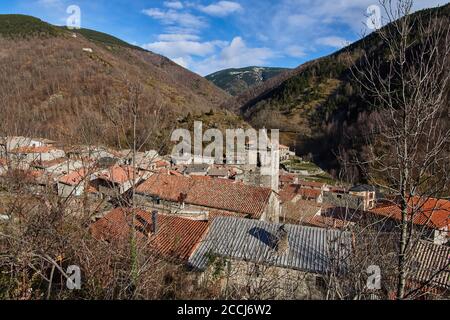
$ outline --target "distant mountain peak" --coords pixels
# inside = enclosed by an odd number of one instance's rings
[[[206,76],[207,79],[232,95],[238,95],[254,86],[259,85],[272,78],[290,69],[282,68],[252,66],[242,68],[233,68],[222,70]]]

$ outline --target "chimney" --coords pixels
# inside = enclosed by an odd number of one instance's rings
[[[277,239],[277,241],[275,249],[277,253],[281,254],[288,253],[286,252],[290,249],[289,248],[288,234],[284,227],[284,225],[281,225],[277,231],[276,235]]]
[[[158,217],[158,212],[157,210],[153,210],[151,216],[152,222],[151,229],[151,233],[156,234],[158,230],[158,222],[157,215]]]

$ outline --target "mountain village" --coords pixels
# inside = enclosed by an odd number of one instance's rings
[[[231,164],[215,163],[214,159],[204,159],[203,163],[184,162],[153,150],[135,153],[131,150],[114,150],[100,146],[69,146],[46,139],[16,136],[1,138],[0,178],[2,184],[13,176],[30,186],[37,197],[53,194],[70,203],[74,215],[80,214],[80,208],[87,203],[92,212],[89,228],[92,237],[112,244],[129,241],[130,233],[134,233],[138,241],[163,259],[180,262],[187,267],[200,282],[214,278],[221,287],[232,282],[235,287],[244,286],[247,281],[259,282],[262,276],[259,267],[267,269],[262,277],[284,282],[266,293],[267,297],[324,298],[324,276],[333,271],[339,276],[358,240],[355,226],[376,225],[377,230],[388,237],[401,220],[401,213],[396,199],[372,185],[335,185],[314,181],[299,173],[286,171],[283,163],[298,157],[287,146],[279,145],[280,170],[278,175],[262,176],[258,164],[250,165],[246,162]],[[408,286],[419,287],[427,281],[426,291],[432,285],[434,292],[442,293],[450,287],[450,276],[448,272],[430,282],[430,274],[446,265],[450,250],[448,242],[450,200],[430,198],[425,199],[411,198],[412,202],[420,205],[420,214],[414,216],[413,227],[421,230],[420,246],[412,254],[418,270],[408,280]],[[5,209],[6,190],[0,192],[0,225],[18,217]],[[218,261],[225,261],[232,276],[217,275]]]
[[[450,288],[450,3],[436,0],[320,1],[292,0],[211,0],[123,1],[13,0],[0,3],[0,300],[121,300],[172,301],[163,307],[163,315],[194,316],[242,316],[277,315],[284,311],[305,309],[295,300],[449,300]],[[337,314],[336,304],[328,310]]]

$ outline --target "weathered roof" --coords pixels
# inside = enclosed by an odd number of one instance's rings
[[[52,160],[42,161],[36,161],[32,164],[34,167],[41,168],[49,168],[63,163],[68,161],[68,159],[64,157],[60,157]]]
[[[254,218],[259,218],[264,211],[268,204],[270,196],[273,191],[268,188],[247,185],[240,183],[230,182],[225,179],[203,179],[161,174],[155,174],[137,187],[136,191],[141,194],[155,196],[167,201],[179,202],[183,193],[184,203],[247,214]]]
[[[187,166],[184,172],[185,174],[198,173],[206,173],[208,170],[210,165],[206,164],[190,164],[192,165],[187,165]]]
[[[298,183],[300,185],[303,187],[317,188],[321,188],[325,186],[325,184],[320,182],[310,181],[303,180],[299,180]]]
[[[450,290],[450,266],[449,262],[450,256],[450,247],[443,245],[439,245],[426,241],[420,240],[417,244],[412,253],[412,257],[415,270],[412,276],[413,279],[419,282],[426,282],[431,281],[430,285],[442,287]]]
[[[151,213],[141,210],[136,210],[134,222],[137,237],[144,242],[147,247],[166,257],[170,257],[187,261],[192,252],[198,244],[207,228],[208,222],[204,221],[192,220],[174,216],[159,214],[157,216],[157,232],[152,234],[151,230],[152,222]],[[132,212],[130,208],[116,208],[111,211],[105,216],[96,222],[91,227],[91,231],[94,237],[98,239],[113,240],[118,241],[129,240],[130,230],[132,223]]]
[[[446,227],[450,230],[450,200],[431,198],[424,198],[414,197],[409,200],[408,206],[410,215],[414,214],[413,223],[419,225],[426,225],[433,228],[442,228]],[[401,210],[399,205],[390,203],[392,204],[383,205],[370,210],[370,212],[383,216],[397,220],[401,220]]]
[[[73,186],[80,184],[82,181],[88,177],[88,171],[83,168],[80,169],[72,172],[59,178],[58,182]]]
[[[123,166],[115,165],[111,167],[100,172],[96,174],[98,178],[103,180],[108,181],[113,183],[122,184],[128,181],[132,181],[134,176],[136,179],[140,177],[139,173],[136,169],[133,175],[133,168],[130,166]]]
[[[190,265],[197,269],[203,270],[207,268],[209,259],[213,256],[222,256],[242,260],[317,273],[323,273],[329,270],[329,264],[330,258],[337,258],[337,252],[342,257],[348,253],[351,248],[351,234],[346,232],[294,225],[284,225],[284,228],[287,232],[289,247],[285,253],[277,253],[274,249],[276,245],[276,231],[283,225],[274,223],[231,217],[216,217],[211,223],[208,231],[202,241],[189,260]]]
[[[279,176],[279,180],[280,182],[289,183],[294,183],[295,179],[296,179],[296,175],[290,174],[282,174]]]
[[[322,206],[314,201],[306,200],[301,200],[294,201],[287,201],[282,204],[282,217],[293,223],[300,222],[303,218],[313,216],[320,213]]]
[[[299,195],[305,198],[311,199],[312,198],[317,199],[321,194],[321,190],[315,189],[305,188],[298,184],[290,184],[285,186],[281,189],[279,193],[281,202],[285,202],[290,201]]]
[[[31,153],[48,153],[52,151],[56,151],[59,150],[51,146],[25,146],[23,147],[19,147],[14,149],[9,152],[12,153],[24,153],[22,154]]]
[[[212,168],[208,171],[208,175],[211,176],[228,176],[229,172],[229,170],[225,168]]]
[[[158,168],[165,167],[169,167],[170,165],[170,163],[168,161],[164,160],[159,160],[155,162],[156,167]]]
[[[332,217],[317,215],[315,216],[311,216],[302,218],[301,220],[301,224],[317,227],[324,228],[341,229],[345,228],[354,224],[353,222],[337,219]]]

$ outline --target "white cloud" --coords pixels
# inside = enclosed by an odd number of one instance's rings
[[[195,56],[204,57],[214,53],[216,46],[215,42],[203,42],[182,40],[180,41],[160,41],[147,44],[143,45],[143,48],[147,49],[154,52],[161,54],[168,57],[172,59],[177,58],[191,56],[191,55]]]
[[[201,6],[203,5],[198,6],[198,9],[203,12],[207,14],[212,16],[223,17],[235,12],[237,12],[243,10],[242,6],[239,3],[230,1],[219,1],[219,2],[211,4],[207,6]]]
[[[41,6],[50,8],[51,6],[52,8],[57,7],[62,8],[64,4],[64,1],[62,0],[38,0],[37,3],[37,4]]]
[[[241,37],[235,37],[230,43],[221,50],[219,54],[213,55],[201,61],[193,63],[191,69],[202,75],[206,75],[218,70],[235,67],[236,68],[254,65],[260,66],[261,65],[266,65],[269,59],[274,57],[275,55],[270,49],[265,47],[257,48],[248,47]]]
[[[318,22],[313,18],[307,15],[303,14],[292,14],[294,15],[289,15],[287,18],[287,23],[292,27],[298,27],[302,28],[309,27]]]
[[[288,56],[292,57],[299,58],[306,56],[305,48],[297,45],[291,45],[286,48],[285,52]]]
[[[190,59],[183,57],[179,57],[177,58],[172,58],[171,60],[181,66],[185,68],[187,68],[189,67]]]
[[[170,9],[166,11],[156,8],[149,8],[151,9],[146,9],[141,12],[155,19],[159,20],[162,24],[169,25],[175,25],[178,27],[182,27],[196,29],[202,28],[208,25],[207,24],[206,21],[201,17],[196,16],[190,13],[180,12]]]
[[[165,1],[164,4],[164,6],[172,9],[183,9],[184,7],[182,3],[183,2],[177,1]]]
[[[60,0],[39,0],[38,3],[45,5],[49,5],[62,4],[62,1]]]
[[[196,41],[200,40],[200,37],[198,35],[186,33],[171,33],[167,34],[162,34],[158,35],[158,40],[161,41]]]
[[[335,36],[328,36],[330,37],[325,37],[319,38],[315,41],[317,44],[335,48],[342,48],[346,46],[351,42],[343,38]]]

